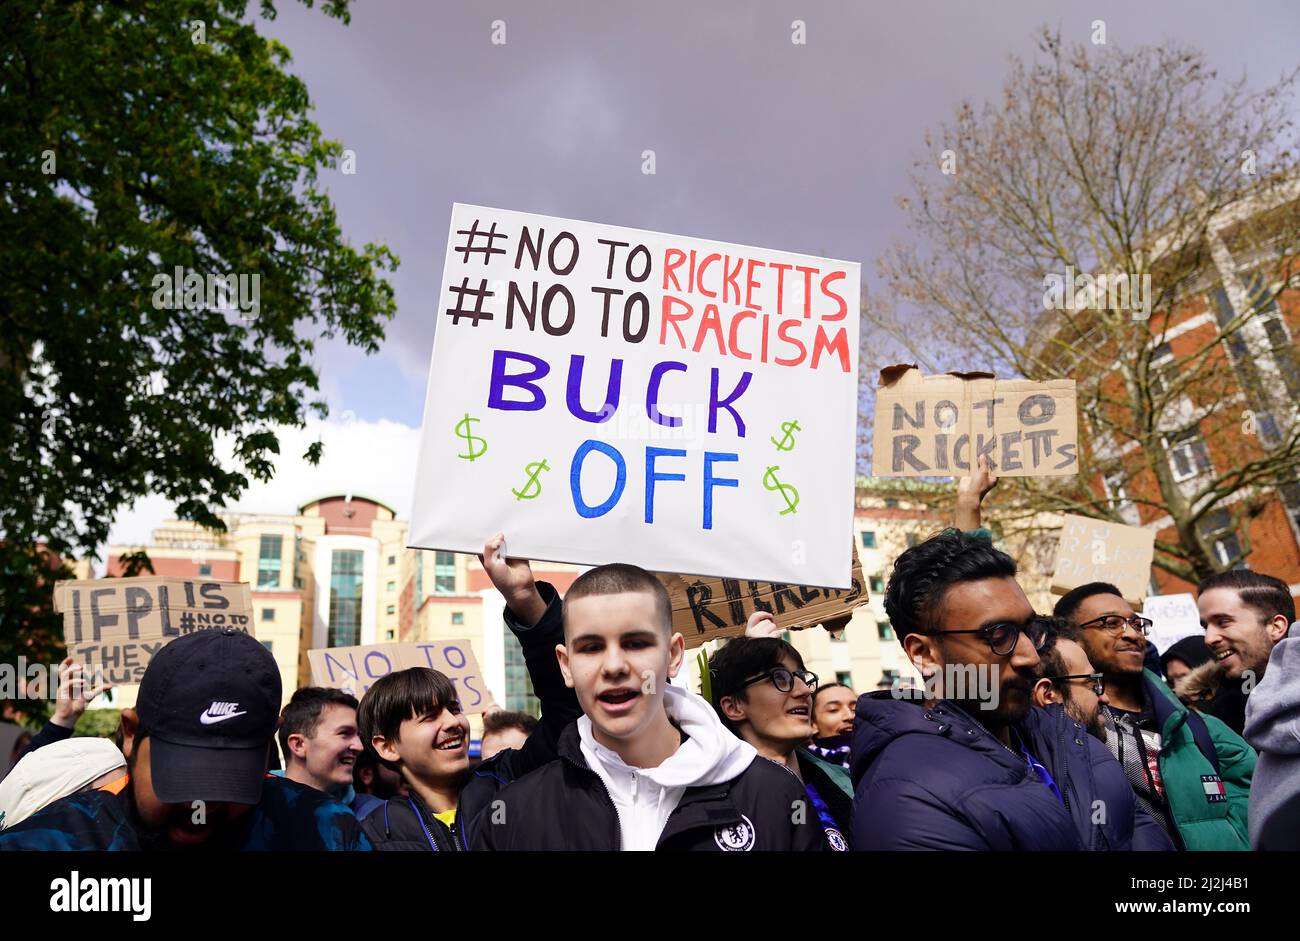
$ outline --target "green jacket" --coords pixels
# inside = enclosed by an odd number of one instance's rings
[[[1251,782],[1257,754],[1244,740],[1215,717],[1200,712],[1219,758],[1219,772],[1227,800],[1214,802],[1210,798],[1216,785],[1202,777],[1214,775],[1214,768],[1198,746],[1188,722],[1188,710],[1162,680],[1147,669],[1144,674],[1146,691],[1152,702],[1162,741],[1158,762],[1166,798],[1176,827],[1186,850],[1249,850],[1247,815]]]

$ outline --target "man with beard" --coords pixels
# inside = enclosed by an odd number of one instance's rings
[[[1103,708],[1107,702],[1101,673],[1095,672],[1080,643],[1079,632],[1068,622],[1052,617],[1039,657],[1038,679],[1033,688],[1034,709],[1018,730],[1034,744],[1036,754],[1063,788],[1063,793],[1085,847],[1091,850],[1173,850],[1172,842],[1151,816],[1137,807],[1135,796],[1121,765],[1107,748]]]
[[[1202,716],[1187,709],[1157,675],[1143,667],[1151,621],[1136,614],[1113,584],[1091,583],[1072,589],[1059,600],[1053,613],[1076,626],[1090,665],[1103,674],[1108,705],[1106,712],[1106,739],[1109,750],[1120,762],[1135,793],[1139,807],[1151,815],[1180,849],[1248,850],[1247,807],[1256,754],[1245,742],[1214,716]]]
[[[1046,628],[1016,581],[1016,563],[984,538],[949,529],[905,551],[896,561],[887,587],[885,607],[901,644],[926,681],[922,699],[905,699],[892,690],[864,694],[858,701],[852,746],[851,775],[855,790],[850,841],[855,850],[936,849],[997,850],[1077,850],[1083,847],[1057,782],[1014,728],[1030,716],[1032,687]]]
[[[209,629],[182,636],[161,649],[150,662],[140,685],[136,708],[121,711],[121,738],[129,774],[106,788],[67,796],[0,835],[0,850],[284,850],[371,849],[351,811],[322,792],[266,775],[281,693],[279,670],[271,653],[249,634],[233,629]]]

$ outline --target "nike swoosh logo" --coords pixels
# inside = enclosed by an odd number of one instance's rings
[[[201,724],[208,725],[215,724],[237,716],[245,715],[247,711],[243,711],[223,715],[215,716],[210,715],[206,712],[200,715],[200,720]]]

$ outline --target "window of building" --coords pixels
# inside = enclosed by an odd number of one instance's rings
[[[883,669],[881,677],[878,683],[878,688],[885,689],[893,688],[897,684],[900,679],[899,671],[892,669]]]
[[[390,592],[394,591],[396,588],[396,581],[391,580],[386,583],[386,590]]]
[[[1103,478],[1106,491],[1115,509],[1128,524],[1136,526],[1140,524],[1140,517],[1136,506],[1131,502],[1127,489],[1127,475],[1122,469],[1107,475]]]
[[[458,626],[464,624],[464,612],[456,611],[451,613],[451,624]]]
[[[327,647],[354,646],[360,643],[363,596],[363,575],[364,553],[359,550],[337,550],[332,553],[330,584],[329,619]]]
[[[386,608],[386,612],[388,615],[392,615],[396,613],[396,605],[388,605]]]
[[[1296,527],[1300,530],[1300,482],[1291,482],[1280,487],[1279,492],[1288,515]]]
[[[1212,468],[1207,447],[1198,430],[1193,428],[1171,438],[1165,438],[1165,445],[1169,454],[1171,468],[1175,481],[1184,481],[1203,473],[1209,472]]]
[[[884,501],[885,508],[894,509],[899,508],[899,501],[895,498],[886,498]]]
[[[835,674],[836,678],[836,682],[840,683],[846,686],[852,686],[851,672],[847,671],[840,671]]]
[[[280,583],[282,548],[282,536],[263,534],[260,538],[258,570],[258,588],[278,587]]]
[[[893,632],[891,623],[887,621],[882,621],[877,623],[878,634],[881,640],[888,640],[893,639]]]
[[[883,576],[879,575],[872,575],[869,579],[869,592],[879,594],[884,593],[885,587],[885,582]]]
[[[387,561],[388,566],[392,566],[396,564],[396,555],[389,555]]]
[[[393,640],[395,636],[395,632],[392,628],[386,631],[386,639]]]
[[[512,631],[502,623],[501,629],[504,637],[505,701],[504,707],[509,710],[526,712],[536,717],[540,715],[540,703],[534,693],[522,650],[519,642]]]
[[[261,612],[261,619],[264,621],[275,621],[275,609],[271,608],[264,608]]]
[[[435,554],[435,594],[454,594],[456,589],[455,553],[438,551]]]
[[[1208,542],[1219,564],[1225,567],[1244,568],[1243,550],[1233,525],[1232,516],[1227,508],[1210,511],[1197,524],[1198,533]]]
[[[1167,389],[1167,383],[1174,360],[1174,356],[1170,342],[1165,342],[1156,347],[1152,352],[1149,367],[1148,376],[1149,384],[1153,397],[1164,395]]]
[[[862,545],[865,548],[876,548],[876,535],[874,531],[863,531],[861,535]]]
[[[415,577],[414,602],[417,609],[420,607],[424,598],[423,585],[423,562],[422,557],[417,549],[415,564]]]
[[[266,648],[268,652],[273,652],[273,642],[269,640],[261,641],[262,645]]]
[[[211,576],[212,572],[212,566],[209,564],[200,564],[198,574],[201,576]]]

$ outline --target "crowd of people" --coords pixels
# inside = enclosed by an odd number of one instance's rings
[[[1183,639],[1159,656],[1146,638],[1152,625],[1111,584],[1084,584],[1061,596],[1050,616],[1035,612],[1016,578],[1017,566],[980,524],[979,502],[995,482],[985,467],[961,482],[956,525],[916,544],[896,558],[885,592],[885,611],[921,684],[858,694],[841,683],[821,684],[765,611],[708,657],[704,697],[672,682],[684,665],[685,640],[673,630],[668,593],[651,572],[616,562],[579,575],[563,598],[522,560],[504,558],[502,533],[486,542],[482,565],[506,601],[505,620],[522,649],[542,718],[496,709],[484,715],[480,761],[470,759],[470,725],[448,676],[422,667],[380,678],[359,700],[344,691],[312,687],[297,690],[282,710],[280,674],[270,653],[248,633],[216,629],[183,635],[157,652],[144,675],[135,707],[122,710],[116,741],[70,737],[76,717],[97,691],[65,660],[54,718],[30,741],[0,788],[0,850],[153,850],[172,849],[461,851],[470,850],[1244,850],[1300,847],[1300,628],[1286,583],[1241,569],[1207,578],[1196,590],[1204,636]]]

